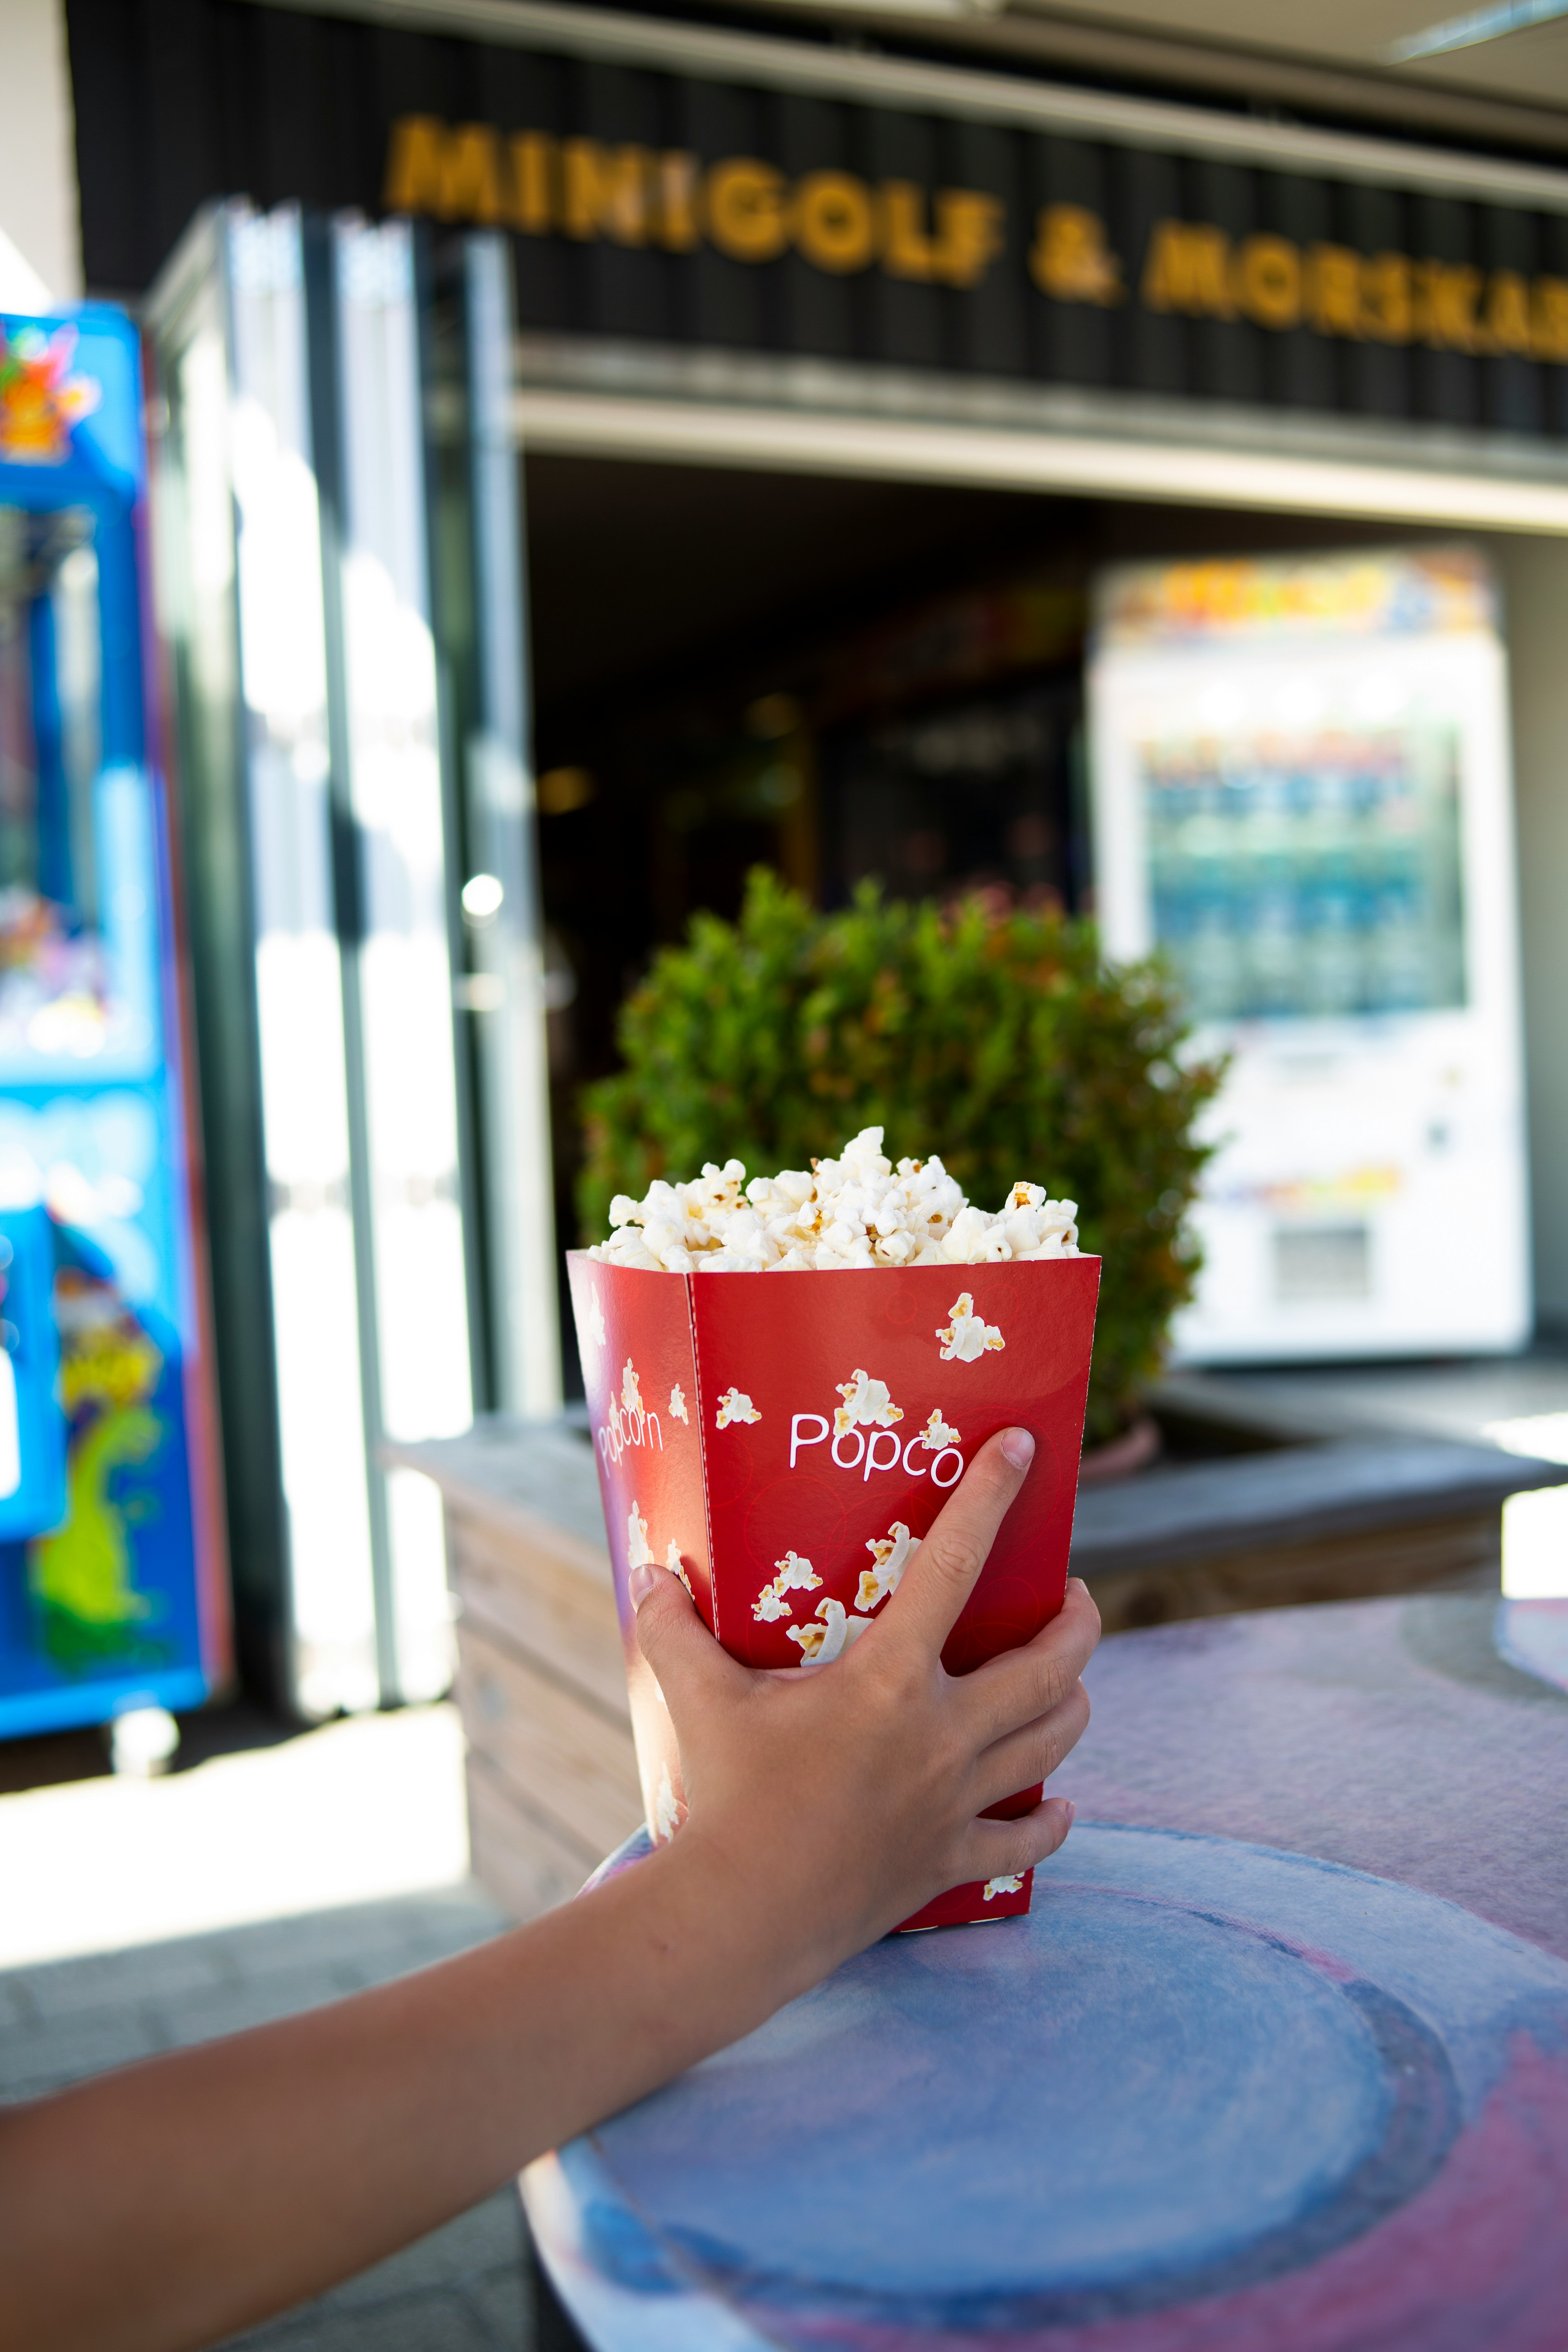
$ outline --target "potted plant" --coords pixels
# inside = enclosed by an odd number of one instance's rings
[[[1188,1030],[1173,985],[1157,964],[1107,968],[1091,926],[1047,912],[1000,910],[981,896],[952,907],[890,902],[868,884],[846,911],[822,916],[765,868],[752,872],[738,922],[699,914],[683,947],[662,950],[619,1017],[624,1069],[584,1090],[586,1156],[577,1199],[586,1237],[602,1238],[614,1193],[643,1194],[652,1178],[693,1176],[705,1161],[739,1156],[752,1173],[807,1165],[866,1125],[882,1125],[892,1157],[939,1154],[972,1200],[994,1208],[1019,1177],[1080,1203],[1081,1246],[1104,1259],[1085,1445],[1114,1444],[1137,1424],[1143,1389],[1159,1370],[1171,1316],[1191,1296],[1199,1259],[1184,1221],[1210,1148],[1194,1138],[1194,1118],[1220,1084],[1221,1065],[1182,1058]]]

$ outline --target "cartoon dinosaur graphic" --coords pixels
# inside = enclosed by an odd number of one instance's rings
[[[157,1415],[138,1405],[110,1409],[80,1433],[71,1450],[68,1479],[68,1508],[64,1526],[30,1547],[30,1582],[43,1616],[46,1646],[58,1664],[75,1666],[136,1648],[136,1633],[153,1613],[147,1598],[134,1589],[124,1512],[108,1495],[109,1477],[118,1467],[150,1461],[163,1439],[163,1426]]]

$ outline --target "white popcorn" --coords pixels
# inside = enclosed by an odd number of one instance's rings
[[[848,1618],[842,1603],[829,1597],[817,1604],[816,1615],[824,1621],[823,1624],[787,1628],[788,1638],[798,1643],[803,1653],[800,1664],[802,1668],[825,1666],[834,1661],[862,1634],[870,1630],[869,1620]]]
[[[669,1409],[671,1415],[684,1425],[689,1425],[687,1403],[680,1385],[677,1383],[670,1391]]]
[[[839,1385],[837,1391],[844,1402],[834,1411],[835,1437],[844,1437],[858,1426],[889,1426],[902,1420],[902,1410],[892,1403],[887,1383],[870,1379],[864,1369],[856,1369],[849,1381]]]
[[[950,1323],[935,1334],[943,1344],[940,1351],[942,1360],[974,1362],[984,1351],[1004,1349],[1005,1343],[999,1327],[988,1325],[975,1314],[972,1294],[963,1292],[950,1310]]]
[[[776,1574],[772,1583],[765,1587],[753,1606],[753,1617],[760,1622],[775,1622],[791,1613],[792,1605],[785,1596],[792,1591],[808,1591],[819,1589],[823,1580],[815,1571],[811,1561],[791,1549],[775,1565]]]
[[[648,1547],[647,1521],[639,1513],[636,1498],[632,1502],[627,1522],[627,1570],[654,1563],[654,1556]]]
[[[622,1387],[622,1406],[626,1414],[633,1419],[641,1419],[645,1410],[641,1398],[639,1381],[629,1358],[624,1367]]]
[[[986,1882],[983,1891],[983,1900],[990,1903],[998,1894],[1016,1894],[1023,1891],[1023,1880],[1021,1875],[1009,1874],[996,1876]]]
[[[882,1152],[883,1129],[872,1127],[808,1171],[786,1171],[746,1183],[742,1162],[706,1163],[700,1178],[685,1184],[654,1181],[641,1202],[618,1194],[611,1203],[612,1234],[589,1253],[601,1262],[675,1272],[793,1271],[934,1264],[983,1264],[1078,1255],[1077,1204],[1048,1199],[1043,1189],[1020,1180],[995,1215],[969,1204],[940,1160],[889,1161]],[[588,1319],[602,1345],[602,1322],[595,1299]]]
[[[667,1842],[672,1837],[679,1825],[679,1808],[674,1795],[668,1762],[661,1767],[660,1781],[657,1794],[655,1834],[657,1841]]]
[[[679,1579],[694,1602],[695,1595],[682,1559],[679,1539],[672,1537],[668,1547],[665,1564],[668,1570]]]
[[[938,1451],[957,1445],[960,1442],[960,1433],[956,1428],[945,1423],[940,1409],[933,1409],[920,1436],[920,1444],[932,1451]]]
[[[749,1396],[731,1386],[720,1399],[715,1426],[721,1431],[734,1423],[755,1423],[762,1418],[760,1412],[754,1408]]]
[[[855,1607],[867,1614],[875,1610],[884,1597],[897,1589],[912,1558],[921,1547],[921,1538],[912,1538],[906,1523],[895,1521],[887,1538],[868,1540],[867,1548],[872,1554],[873,1567],[861,1572]]]
[[[604,1347],[606,1332],[601,1307],[596,1293],[591,1293],[585,1325],[596,1346]]]

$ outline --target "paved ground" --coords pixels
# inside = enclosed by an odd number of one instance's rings
[[[478,1890],[458,1887],[310,1914],[170,1942],[14,1969],[0,1975],[0,2088],[7,2097],[42,2091],[140,2056],[285,2015],[467,1948],[496,1931],[499,1916]],[[520,2204],[510,2189],[303,2310],[235,2341],[262,2352],[521,2352],[531,2343]]]
[[[0,2097],[32,2095],[133,2059],[283,2016],[465,1948],[499,1930],[500,1915],[462,1871],[460,1758],[449,1709],[433,1708],[336,1726],[140,1785],[102,1778],[0,1795]],[[528,2352],[534,2340],[520,2206],[509,2189],[432,2236],[303,2309],[237,2340],[229,2352]],[[347,1891],[390,1888],[372,1900],[316,1901],[327,1875]],[[159,1920],[206,1932],[156,1935]]]

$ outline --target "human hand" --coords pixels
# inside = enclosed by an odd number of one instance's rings
[[[678,1738],[689,1813],[673,1849],[707,1886],[705,1899],[742,1905],[767,1936],[791,1990],[798,1990],[953,1885],[1030,1868],[1058,1850],[1072,1823],[1071,1804],[1048,1797],[1016,1821],[983,1819],[987,1808],[1049,1777],[1081,1736],[1090,1711],[1079,1677],[1100,1635],[1099,1613],[1082,1580],[1069,1580],[1063,1610],[1032,1642],[957,1678],[942,1669],[941,1650],[982,1569],[1005,1515],[1026,1476],[1035,1444],[1026,1430],[1001,1432],[976,1454],[884,1610],[856,1643],[821,1673],[759,1673],[729,1657],[704,1627],[677,1578],[654,1566],[632,1573],[638,1643],[668,1703]]]

